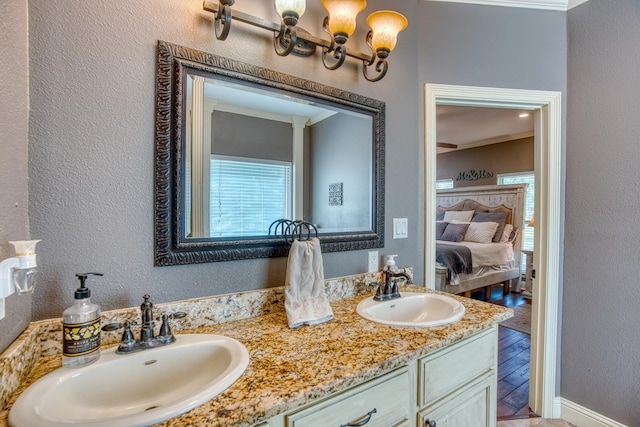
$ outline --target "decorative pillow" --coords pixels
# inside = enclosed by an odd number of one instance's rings
[[[436,221],[443,221],[444,219],[445,212],[440,212],[442,213],[436,213]]]
[[[448,223],[444,221],[436,221],[436,231],[435,236],[436,234],[436,240],[441,240],[441,237],[444,232],[446,228],[449,223]]]
[[[470,222],[473,216],[475,211],[471,210],[472,211],[446,211],[444,217],[444,221],[448,222],[452,222],[454,220],[464,222]]]
[[[463,239],[465,241],[475,242],[480,243],[492,243],[493,237],[498,227],[498,223],[492,222],[471,222],[467,230]]]
[[[504,243],[509,241],[509,238],[513,230],[513,225],[511,224],[505,224],[505,225],[502,237],[500,241],[500,243]]]
[[[507,213],[505,212],[497,212],[493,213],[489,212],[480,212],[475,214],[471,220],[473,222],[494,222],[498,223],[498,227],[492,239],[493,242],[500,242],[503,234],[505,223],[506,225]]]
[[[446,227],[440,239],[440,240],[444,241],[461,242],[463,239],[466,232],[469,227],[469,224],[463,223],[449,223]]]

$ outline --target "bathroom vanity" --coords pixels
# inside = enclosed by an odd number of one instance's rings
[[[367,284],[369,277],[353,281],[326,281],[335,317],[331,322],[289,330],[282,302],[282,288],[166,304],[157,304],[158,310],[187,311],[187,317],[176,321],[174,329],[180,341],[180,332],[217,334],[235,338],[246,346],[250,355],[249,364],[244,374],[220,395],[188,412],[157,425],[166,426],[225,426],[296,427],[365,425],[370,426],[429,426],[434,420],[438,427],[496,426],[497,323],[512,316],[510,309],[456,296],[465,306],[466,313],[461,320],[447,325],[425,328],[389,327],[363,319],[356,312],[357,303],[371,294]],[[0,425],[6,421],[8,410],[19,394],[32,382],[60,366],[60,357],[53,342],[59,339],[59,319],[34,323],[0,358],[3,367],[2,388],[11,391],[1,396],[4,410],[0,416]],[[130,318],[136,311],[127,309],[105,313],[105,322]],[[106,334],[102,339],[107,347],[118,342],[118,334]],[[35,355],[32,361],[23,355],[29,351]],[[423,289],[412,286],[412,291]]]
[[[347,390],[280,415],[258,425],[262,427],[315,427],[361,425],[374,426],[403,426],[429,427],[429,422],[436,422],[438,427],[487,427],[496,425],[496,371],[497,331],[495,326],[487,330],[411,362],[404,366]]]

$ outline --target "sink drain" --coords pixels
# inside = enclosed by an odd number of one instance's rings
[[[152,406],[145,409],[145,411],[149,411],[157,408],[160,406],[155,405],[157,406]]]

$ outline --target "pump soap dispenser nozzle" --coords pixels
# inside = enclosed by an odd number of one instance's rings
[[[395,254],[393,255],[387,255],[386,263],[384,269],[384,271],[388,271],[395,272],[399,269],[396,265],[395,258],[399,255]]]

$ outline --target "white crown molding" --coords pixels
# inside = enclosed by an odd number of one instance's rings
[[[589,0],[424,0],[427,1],[435,1],[446,2],[463,3],[489,5],[509,7],[513,7],[550,10],[565,11],[580,4],[584,3]]]
[[[568,3],[568,9],[570,9],[579,5],[587,2],[589,0],[569,0]]]

